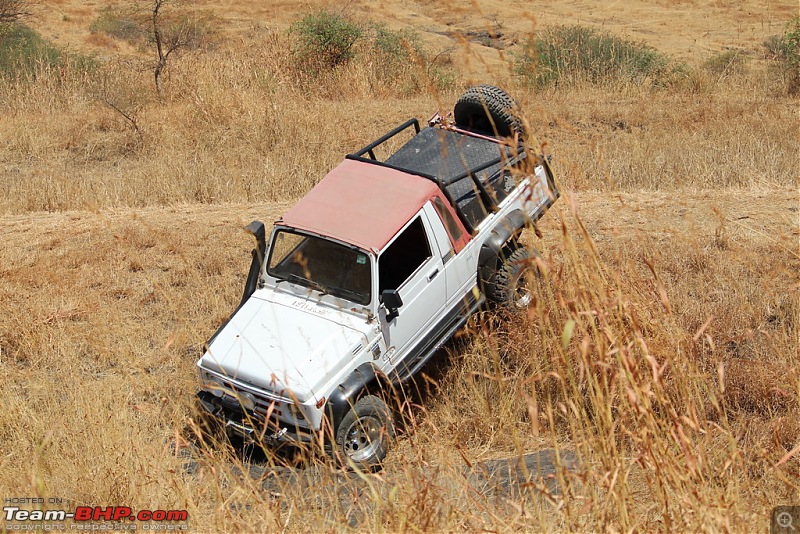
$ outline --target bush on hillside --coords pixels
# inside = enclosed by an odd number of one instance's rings
[[[370,26],[370,37],[371,47],[375,53],[383,55],[387,61],[407,61],[424,55],[424,51],[422,47],[419,35],[415,31],[405,30],[395,31],[388,28],[385,24],[379,23],[372,23]]]
[[[24,24],[2,24],[0,28],[0,74],[7,77],[19,77],[25,75],[34,75],[38,69],[56,67],[61,62],[62,56],[61,52],[45,40],[36,32]]]
[[[745,52],[740,49],[731,49],[719,53],[712,56],[705,61],[703,65],[704,69],[711,74],[721,79],[731,76],[742,74],[746,71],[747,63],[747,57]]]
[[[523,52],[516,56],[516,72],[538,88],[566,83],[587,82],[593,84],[606,84],[621,81],[639,83],[662,83],[667,72],[669,57],[642,43],[627,40],[589,28],[580,26],[558,26],[548,30],[540,37],[531,37],[526,41]]]
[[[142,9],[135,6],[128,8],[112,6],[100,10],[100,14],[90,26],[90,31],[107,35],[113,38],[125,41],[142,49],[149,48],[155,53],[156,57],[152,66],[157,94],[162,95],[162,75],[177,57],[185,51],[209,48],[213,42],[215,34],[214,27],[215,18],[211,13],[191,10],[180,10],[166,9],[171,2],[161,0],[152,3],[152,9]]]
[[[447,67],[448,56],[444,55],[433,57],[425,48],[418,33],[410,30],[393,30],[382,24],[370,23],[366,38],[357,52],[364,57],[378,83],[396,83],[400,93],[405,95],[419,93],[425,84],[440,89],[452,86],[455,78]]]
[[[100,10],[98,16],[89,27],[90,31],[94,33],[101,33],[136,46],[142,47],[154,42],[152,11],[128,7],[110,6]],[[159,30],[165,43],[179,39],[186,43],[185,48],[195,49],[208,47],[214,38],[214,16],[206,12],[184,11],[161,11],[159,15]]]
[[[454,78],[442,60],[443,55],[432,57],[425,49],[418,34],[409,30],[392,30],[386,25],[370,21],[357,22],[344,15],[327,11],[320,11],[305,16],[292,25],[289,33],[292,41],[291,52],[291,65],[298,83],[318,86],[325,79],[335,79],[337,70],[347,67],[352,71],[360,69],[360,73],[365,82],[375,87],[384,87],[405,95],[419,93],[424,86],[433,86],[439,89],[452,85]]]
[[[136,45],[140,45],[147,41],[148,32],[146,16],[142,13],[130,8],[126,9],[118,6],[108,6],[101,9],[97,18],[90,24],[89,29],[92,33],[104,34],[116,39],[124,41]]]
[[[290,33],[295,34],[297,38],[293,52],[296,60],[303,65],[319,70],[330,69],[345,64],[355,56],[354,46],[363,35],[363,30],[361,26],[342,15],[323,10],[305,16],[291,26]]]
[[[783,34],[772,36],[765,41],[764,45],[770,57],[776,62],[774,70],[784,80],[787,94],[800,94],[800,15],[789,21]]]

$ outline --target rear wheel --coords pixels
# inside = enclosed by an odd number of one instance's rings
[[[490,277],[485,284],[486,294],[488,299],[498,304],[519,309],[527,308],[533,302],[533,296],[528,285],[528,274],[532,273],[537,277],[541,276],[534,260],[540,255],[535,251],[531,252],[525,246],[516,249],[502,261],[500,266]]]
[[[483,84],[469,88],[457,101],[454,108],[454,118],[457,126],[463,128],[505,137],[509,137],[515,134],[522,134],[522,125],[517,113],[518,106],[512,97],[500,88],[490,85]]]
[[[383,400],[373,395],[367,395],[358,400],[342,420],[336,434],[336,444],[341,462],[347,466],[352,465],[359,469],[366,470],[372,470],[380,466],[385,458],[395,434],[394,421],[390,410]]]

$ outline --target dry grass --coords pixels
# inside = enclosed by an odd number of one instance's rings
[[[512,90],[522,103],[541,142],[552,146],[559,161],[561,184],[576,190],[634,191],[640,189],[794,186],[799,166],[794,101],[775,96],[778,83],[757,60],[757,50],[746,50],[752,67],[746,73],[721,78],[696,66],[678,88],[657,91],[625,86],[610,89],[576,88],[535,95],[510,76],[513,49],[501,51],[456,40],[448,46],[426,40],[429,51],[458,69],[455,84],[446,91],[429,65],[400,64],[391,69],[369,55],[319,78],[310,77],[290,56],[291,41],[284,28],[266,28],[254,23],[233,37],[221,38],[212,51],[194,53],[171,63],[163,102],[156,97],[152,80],[152,53],[145,48],[135,56],[119,54],[105,61],[90,77],[67,70],[39,73],[36,83],[0,81],[0,167],[7,178],[0,183],[0,213],[130,206],[166,205],[177,202],[255,202],[299,197],[346,153],[370,141],[391,125],[411,116],[423,116],[438,108],[446,112],[466,84],[489,79]],[[492,6],[487,5],[482,16],[467,16],[474,26],[481,21],[493,32]],[[763,26],[763,32],[780,32],[778,22]]]
[[[243,23],[240,41],[174,63],[159,102],[139,58],[115,58],[92,78],[44,71],[34,84],[0,81],[0,374],[3,380],[0,495],[63,497],[77,504],[188,509],[191,528],[203,531],[599,530],[764,531],[771,506],[800,501],[800,438],[798,169],[797,100],[777,95],[762,68],[724,79],[698,74],[683,86],[654,91],[632,87],[576,88],[533,96],[507,76],[511,69],[465,73],[451,90],[440,92],[424,80],[419,91],[381,82],[374,66],[356,63],[311,86],[289,68],[283,34]],[[200,449],[194,472],[186,472],[174,444],[184,444],[194,417],[195,370],[200,345],[227,316],[239,299],[252,245],[241,229],[250,219],[274,220],[348,152],[356,149],[405,118],[447,109],[464,84],[477,74],[507,86],[521,101],[543,150],[551,153],[564,197],[541,224],[544,241],[531,240],[542,252],[549,274],[537,287],[537,303],[526,316],[484,312],[424,370],[431,380],[409,397],[403,431],[384,471],[355,485],[321,463],[267,491],[234,469],[241,461],[224,445]],[[581,462],[576,472],[558,471],[563,493],[501,500],[475,494],[462,477],[465,465],[545,447],[576,452]],[[453,60],[487,69],[478,54]],[[423,13],[443,8],[424,2]]]
[[[743,202],[738,192],[689,194],[677,205],[668,195],[622,194],[615,225],[606,217],[608,197],[600,192],[581,195],[584,232],[565,202],[543,227],[547,240],[540,245],[551,273],[528,317],[484,315],[427,369],[438,386],[413,398],[417,404],[382,477],[395,486],[392,493],[382,485],[358,491],[351,506],[343,507],[333,488],[355,491],[334,473],[315,467],[307,485],[285,485],[279,498],[228,472],[236,459],[218,448],[202,453],[197,474],[185,474],[171,447],[193,416],[194,365],[200,344],[238,300],[249,241],[239,229],[252,218],[275,219],[289,204],[82,212],[4,217],[0,324],[5,413],[5,450],[3,492],[65,497],[79,503],[125,503],[137,507],[187,507],[193,528],[251,530],[344,528],[351,515],[367,530],[442,529],[530,530],[624,528],[683,530],[760,529],[772,504],[796,499],[797,458],[774,467],[798,441],[796,276],[799,260],[789,245],[797,238],[792,222],[796,195],[770,191]],[[577,451],[582,463],[577,473],[564,475],[565,494],[509,505],[471,496],[460,474],[466,458],[473,462],[551,446]],[[735,218],[748,213],[744,228],[729,231],[721,247],[710,205]],[[747,275],[756,257],[770,257],[775,269]],[[680,225],[650,215],[666,209],[682,212]],[[565,323],[576,322],[566,349],[562,343]],[[658,272],[664,297],[647,264]],[[627,229],[625,218],[639,219]],[[686,238],[685,228],[699,228]]]

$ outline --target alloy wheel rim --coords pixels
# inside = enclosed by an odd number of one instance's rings
[[[531,303],[533,299],[532,293],[526,286],[526,282],[524,272],[518,279],[516,283],[513,298],[514,305],[519,309],[527,308]]]
[[[384,432],[380,421],[375,416],[365,416],[357,420],[348,428],[343,445],[344,451],[349,458],[356,462],[361,462],[375,455],[381,444],[381,439]]]

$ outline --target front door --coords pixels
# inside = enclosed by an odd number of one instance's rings
[[[382,367],[387,372],[412,353],[418,341],[424,338],[440,317],[446,301],[446,282],[443,262],[437,246],[433,246],[434,241],[427,215],[421,210],[384,250],[378,258],[378,276],[379,294],[386,289],[398,289],[403,304],[399,309],[399,314],[390,321],[386,321],[387,311],[382,305],[380,313],[387,349]]]

